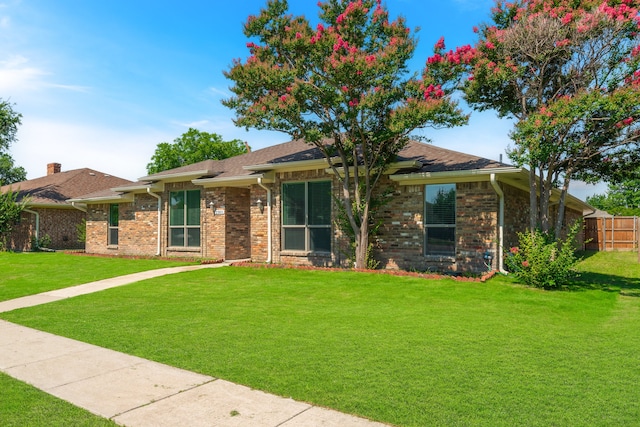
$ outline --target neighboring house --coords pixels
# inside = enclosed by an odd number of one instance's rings
[[[86,168],[67,171],[61,171],[60,163],[49,163],[47,167],[47,175],[39,178],[11,184],[0,188],[3,193],[11,190],[18,193],[18,201],[26,197],[28,201],[26,208],[23,212],[19,223],[15,227],[8,240],[8,249],[19,251],[31,250],[33,239],[50,239],[49,247],[53,249],[80,249],[84,247],[84,243],[78,241],[78,226],[87,217],[83,207],[75,207],[67,200],[88,193],[130,183],[131,181]]]
[[[312,145],[296,140],[222,160],[209,160],[143,177],[136,183],[123,185],[70,200],[87,206],[87,252],[101,254],[180,256],[233,260],[241,259],[288,264],[331,266],[348,264],[348,242],[335,224],[337,212],[333,197],[340,194],[341,186],[320,151]],[[518,243],[516,232],[526,230],[529,219],[528,171],[486,159],[412,141],[400,152],[396,162],[389,167],[379,187],[387,202],[377,214],[382,224],[374,240],[375,256],[381,268],[447,271],[482,271],[501,268],[502,250]],[[567,196],[566,223],[580,219],[588,205],[572,196]]]

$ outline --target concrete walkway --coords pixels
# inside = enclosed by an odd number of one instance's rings
[[[132,427],[191,426],[263,426],[267,427],[322,426],[371,427],[385,425],[331,410],[265,393],[219,379],[191,372],[0,320],[0,371],[91,412],[110,419],[119,424]],[[224,263],[210,265],[178,267],[150,271],[113,278],[0,303],[0,312],[37,305],[124,285],[149,278],[202,268],[222,267]]]

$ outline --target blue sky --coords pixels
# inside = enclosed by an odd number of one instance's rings
[[[10,148],[17,165],[25,167],[29,179],[44,175],[47,163],[59,162],[64,170],[86,167],[134,180],[147,174],[145,169],[158,143],[172,141],[191,127],[220,134],[224,140],[243,139],[256,149],[290,140],[287,134],[236,128],[232,122],[233,114],[219,101],[230,96],[230,82],[222,76],[234,59],[247,57],[246,39],[242,33],[242,26],[249,14],[257,14],[267,0],[245,0],[234,2],[218,0],[95,0],[0,0],[0,98],[9,99],[24,118],[18,134],[19,141]],[[493,0],[385,0],[391,15],[403,15],[411,28],[420,27],[418,48],[412,62],[412,69],[419,71],[441,35],[449,48],[474,42],[473,26],[487,20]],[[473,113],[469,126],[453,129],[420,131],[436,145],[497,160],[509,144],[508,134],[511,123],[497,118],[493,112]],[[316,0],[289,0],[291,12],[316,20],[318,9]],[[571,193],[581,198],[605,191],[606,187],[573,183]]]

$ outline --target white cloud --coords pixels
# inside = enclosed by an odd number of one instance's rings
[[[35,89],[42,85],[43,79],[48,73],[36,67],[28,66],[28,59],[20,55],[14,55],[3,61],[0,61],[0,91],[10,93],[18,90],[24,90]]]
[[[35,66],[30,65],[30,60],[24,56],[20,55],[13,55],[0,62],[0,92],[12,94],[25,91],[36,91],[49,88],[66,90],[78,92],[88,92],[91,88],[84,86],[64,84],[48,81],[52,73]]]
[[[26,168],[29,180],[46,174],[46,164],[54,162],[61,163],[63,171],[87,167],[116,176],[133,180],[146,175],[146,165],[150,160],[157,144],[163,141],[171,140],[173,136],[147,128],[129,129],[116,129],[86,124],[56,122],[49,120],[30,117],[24,117],[18,135],[19,140],[11,148],[11,153],[17,165]]]

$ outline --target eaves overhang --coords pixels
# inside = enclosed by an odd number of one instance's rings
[[[115,192],[130,193],[145,193],[149,190],[155,192],[162,192],[164,189],[164,182],[154,182],[150,183],[141,183],[137,185],[133,185],[116,187],[110,189]]]
[[[94,204],[113,203],[128,203],[134,201],[134,193],[125,193],[123,194],[94,197],[80,198],[68,199],[67,202],[72,203]]]
[[[247,187],[258,183],[259,178],[263,184],[275,183],[275,171],[270,171],[265,173],[259,174],[246,175],[214,178],[205,178],[197,179],[190,181],[195,185],[202,186],[206,188],[221,187]]]
[[[243,169],[256,172],[265,171],[287,172],[290,171],[300,171],[325,168],[329,164],[326,158],[319,158],[321,159],[304,160],[287,162],[252,165],[243,166]],[[337,156],[331,159],[332,162],[339,162],[340,160]]]
[[[26,203],[25,207],[30,209],[34,208],[57,209],[73,209],[72,205],[65,202],[70,202],[67,200],[64,202],[58,203],[48,203],[32,202]]]
[[[528,178],[524,169],[516,167],[501,167],[499,168],[493,168],[466,170],[434,172],[421,172],[394,174],[390,175],[390,179],[400,185],[415,185],[431,183],[460,182],[488,181],[492,174],[498,175],[502,178],[514,180],[522,180],[524,171],[524,178]]]
[[[139,178],[139,181],[161,181],[167,183],[172,182],[189,181],[200,178],[204,176],[212,177],[219,174],[218,172],[214,172],[207,169],[202,169],[204,170],[188,171],[173,173],[166,173],[168,174],[161,173],[150,175],[145,177]]]

